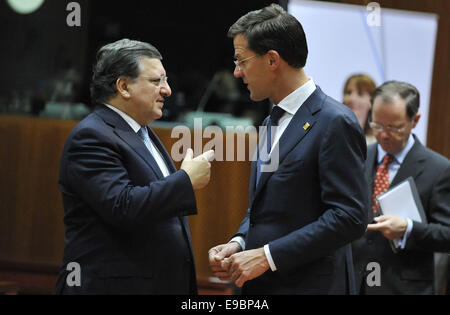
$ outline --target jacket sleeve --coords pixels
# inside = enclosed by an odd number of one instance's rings
[[[429,223],[413,222],[413,228],[406,244],[405,250],[418,250],[434,252],[450,252],[450,167],[447,162],[447,167],[439,174],[431,190],[431,194],[428,211],[429,215]]]
[[[87,205],[108,223],[116,227],[128,230],[133,229],[136,225],[145,224],[152,221],[184,215],[195,214],[197,210],[195,196],[189,177],[183,170],[178,171],[161,180],[155,180],[149,179],[147,186],[135,186],[129,176],[119,149],[107,136],[91,128],[85,128],[79,130],[69,139],[64,152],[60,185],[67,198],[78,198]],[[74,200],[69,204],[74,204]]]

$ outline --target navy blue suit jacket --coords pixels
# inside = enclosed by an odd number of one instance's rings
[[[193,256],[189,228],[186,216],[197,213],[195,196],[189,177],[183,170],[177,172],[166,150],[152,130],[148,128],[150,136],[162,155],[171,174],[165,178],[143,142],[127,123],[116,113],[105,106],[100,106],[73,129],[66,140],[61,159],[59,185],[62,192],[65,214],[64,221],[66,228],[63,264],[54,293],[73,294],[191,294],[197,292]],[[81,286],[69,286],[66,280],[68,273],[65,266],[71,262],[79,263],[81,270]]]
[[[350,109],[327,96],[318,87],[297,111],[279,141],[279,167],[273,172],[263,172],[256,186],[256,161],[252,164],[250,184],[250,202],[248,211],[237,234],[245,237],[246,249],[260,248],[268,243],[272,257],[277,268],[275,272],[269,269],[261,276],[245,283],[242,294],[345,294],[354,292],[354,281],[350,242],[360,237],[366,229],[368,200],[367,185],[364,173],[364,162],[366,155],[366,145],[364,136],[356,118]],[[310,125],[307,129],[305,123]]]
[[[367,231],[363,237],[353,242],[352,246],[354,261],[356,284],[361,294],[375,295],[410,294],[433,294],[434,252],[450,252],[450,163],[448,159],[427,148],[414,136],[416,142],[406,156],[390,186],[393,187],[409,177],[414,179],[428,223],[413,222],[413,228],[407,240],[405,249],[394,253],[387,239],[378,231]],[[368,147],[368,155],[366,163],[366,177],[368,181],[370,196],[372,192],[376,171],[378,151],[378,144],[376,143]],[[371,262],[377,262],[380,266],[380,271],[381,286],[367,286],[366,277],[372,271],[366,267]],[[379,210],[373,215],[370,209],[369,214],[369,221],[372,222],[373,217],[381,214]]]

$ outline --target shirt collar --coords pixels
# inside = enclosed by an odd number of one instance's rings
[[[137,133],[141,127],[135,120],[125,113],[117,108],[111,105],[105,103],[105,105],[120,115],[130,126],[133,130],[133,131]]]
[[[413,146],[415,142],[414,138],[412,134],[409,135],[408,141],[406,145],[403,150],[398,153],[394,154],[393,153],[394,159],[398,164],[402,164],[407,155]],[[378,164],[382,163],[382,161],[384,157],[387,153],[382,148],[380,144],[378,144],[377,147],[378,151],[378,155],[377,158]]]
[[[278,106],[284,110],[289,114],[294,115],[301,106],[315,90],[316,86],[312,78],[308,78],[310,79],[304,84],[292,92],[282,100],[279,102]]]

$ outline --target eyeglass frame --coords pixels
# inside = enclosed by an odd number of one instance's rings
[[[241,66],[241,62],[242,63],[256,56],[257,55],[253,55],[251,56],[241,60],[235,60],[233,61],[238,70],[240,71],[242,70]]]
[[[371,121],[369,121],[369,125],[371,129],[375,132],[380,132],[383,130],[384,130],[389,133],[393,133],[400,134],[405,130],[407,126],[399,127],[401,128],[390,126],[385,126],[381,124]]]
[[[163,84],[168,82],[168,76],[161,76],[159,79],[157,78],[146,76],[142,76],[143,78],[148,79],[149,79],[151,83],[152,83],[156,86],[159,87],[163,86]],[[157,82],[159,83],[156,83]]]

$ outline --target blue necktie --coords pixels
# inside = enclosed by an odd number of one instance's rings
[[[153,145],[149,136],[148,131],[146,127],[141,127],[141,129],[139,129],[137,133],[142,140],[157,164],[160,170],[164,177],[170,175],[170,172],[168,164],[166,162],[163,157],[158,150],[156,146]]]
[[[278,126],[278,122],[281,117],[285,112],[283,109],[278,106],[274,106],[270,114],[267,124],[267,137],[266,141],[267,145],[267,156],[270,154],[272,143],[273,142],[272,133],[271,127]],[[262,162],[260,159],[260,154],[258,154],[257,167],[257,172],[256,185],[258,185],[261,173],[261,163],[269,163],[269,161]]]
[[[149,137],[148,132],[145,126],[139,129],[137,133],[139,136],[143,141],[150,153],[154,156],[154,153],[152,149],[151,141]]]

